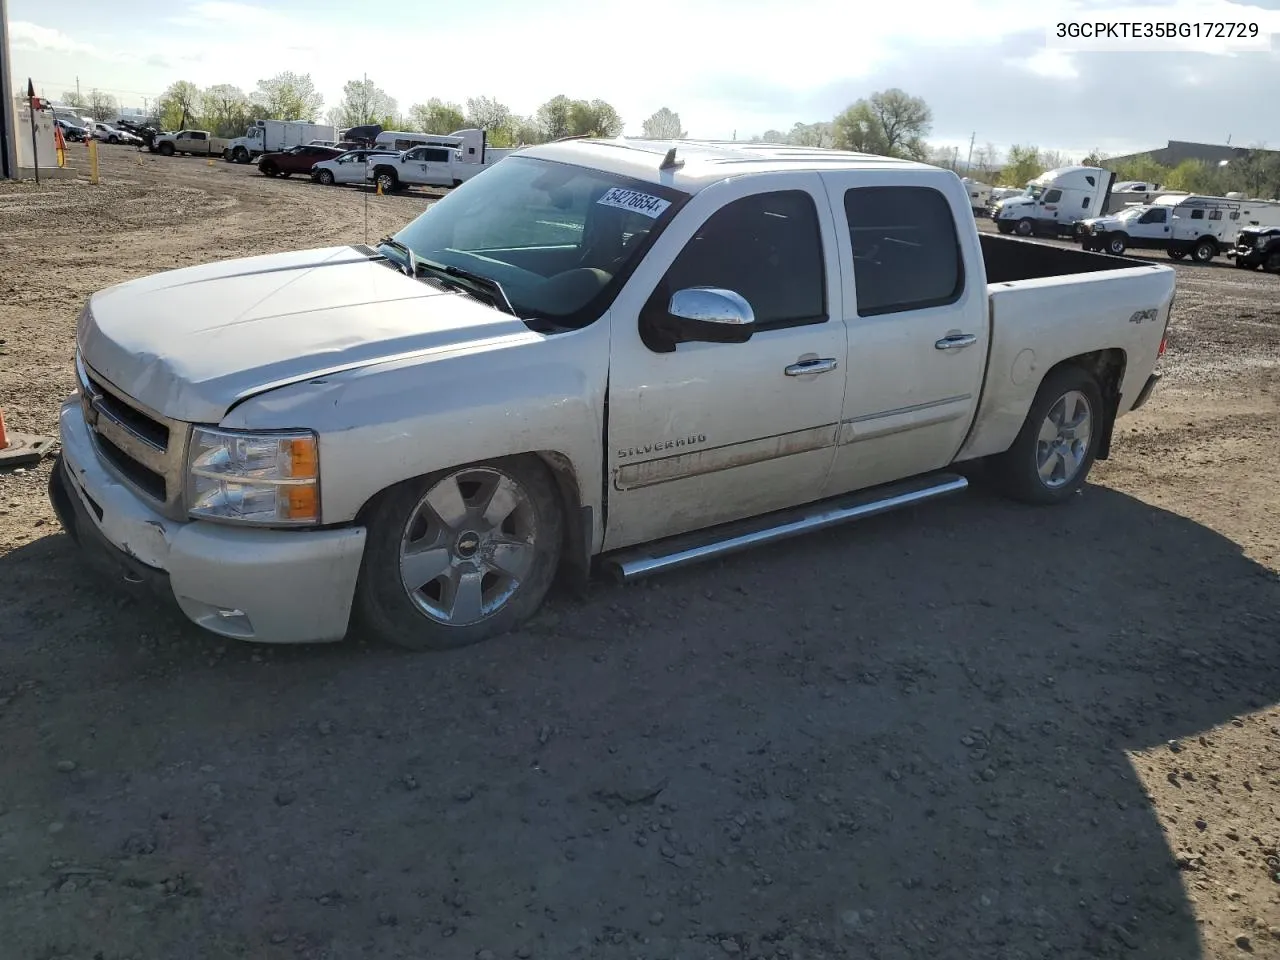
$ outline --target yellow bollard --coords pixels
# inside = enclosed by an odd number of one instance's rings
[[[87,143],[90,170],[89,177],[90,183],[95,185],[99,183],[99,159],[98,154],[97,141],[93,139],[89,139]]]

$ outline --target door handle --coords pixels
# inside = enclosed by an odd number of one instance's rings
[[[838,361],[834,358],[824,358],[800,361],[783,368],[786,376],[798,376],[818,374],[828,372],[838,367]]]
[[[978,339],[976,335],[970,334],[954,334],[935,341],[935,348],[941,350],[960,349],[974,344]]]

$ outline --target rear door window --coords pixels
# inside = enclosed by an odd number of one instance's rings
[[[866,317],[936,307],[956,302],[963,293],[965,280],[958,236],[949,203],[941,192],[931,187],[889,186],[853,188],[845,192],[844,205],[850,232],[858,315]]]

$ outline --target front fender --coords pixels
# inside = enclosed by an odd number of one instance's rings
[[[373,496],[396,483],[454,466],[522,453],[556,455],[558,463],[567,463],[576,477],[580,504],[593,510],[592,551],[598,551],[601,542],[602,450],[609,343],[607,319],[581,330],[374,364],[355,370],[293,384],[251,398],[234,407],[219,424],[230,429],[310,428],[320,433],[321,505],[325,524],[350,522]]]

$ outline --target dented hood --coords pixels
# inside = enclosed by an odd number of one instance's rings
[[[445,292],[381,263],[369,249],[344,246],[232,260],[166,272],[113,286],[93,295],[78,324],[77,343],[86,363],[117,388],[161,414],[185,422],[216,422],[239,400],[271,388],[404,355],[461,348],[503,338],[537,338],[518,320],[467,297]]]

